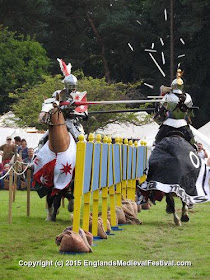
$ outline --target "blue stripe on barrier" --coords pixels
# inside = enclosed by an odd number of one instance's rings
[[[128,146],[128,158],[127,173],[127,178],[128,180],[131,179],[131,175],[132,163],[132,147]]]
[[[120,146],[117,144],[113,144],[113,148],[114,164],[114,184],[116,184],[120,182],[121,180],[120,171],[121,173],[120,166]]]
[[[122,165],[123,173],[122,171],[123,175],[123,180],[126,180],[127,178],[127,150],[128,146],[127,145],[123,145],[122,161],[123,164]]]
[[[106,187],[107,185],[107,179],[108,173],[107,175],[108,169],[108,144],[102,144],[102,152],[101,169],[101,179],[100,186],[102,187]]]
[[[122,179],[123,177],[123,146],[125,145],[121,144],[120,147],[120,151],[121,155],[120,160],[121,158],[121,172],[120,177],[121,175],[121,180],[124,180]]]
[[[137,155],[137,151],[136,147],[133,147],[133,152],[132,167],[132,179],[135,179],[136,177],[136,165]]]
[[[138,178],[143,176],[144,164],[143,165],[144,157],[144,146],[139,146],[137,149],[137,168],[136,175]]]
[[[108,166],[109,170],[108,185],[109,187],[113,185],[114,184],[113,177],[113,168],[112,153],[112,147],[113,146],[109,145],[109,162]]]
[[[93,143],[86,143],[86,150],[85,163],[84,180],[83,189],[83,193],[88,193],[86,192],[90,191],[91,178],[92,164],[93,148]]]
[[[92,191],[94,191],[98,189],[99,189],[99,181],[100,165],[100,158],[101,144],[99,143],[95,143],[94,146],[94,153],[93,157],[94,159],[94,163],[92,177]]]

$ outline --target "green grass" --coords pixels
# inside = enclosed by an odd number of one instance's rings
[[[61,255],[54,241],[56,235],[63,231],[65,227],[71,224],[69,220],[69,212],[65,209],[61,208],[56,223],[46,222],[45,199],[39,199],[35,192],[31,192],[31,216],[26,218],[26,192],[22,191],[17,191],[16,200],[13,204],[12,213],[12,224],[8,224],[8,191],[0,191],[0,275],[1,279],[51,279],[104,279],[138,279],[210,279],[210,204],[197,205],[190,213],[190,222],[185,224],[181,227],[176,227],[173,223],[172,216],[165,213],[165,202],[158,203],[149,210],[139,213],[139,218],[143,221],[143,225],[139,226],[123,225],[123,231],[115,232],[115,236],[109,236],[108,240],[94,241],[97,246],[93,247],[93,253],[76,255]],[[138,261],[143,261],[148,260],[157,261],[161,260],[168,261],[191,261],[193,266],[183,266],[185,267],[173,266],[103,266],[98,267],[88,266],[84,266],[84,260],[93,261],[111,261],[120,260],[127,261],[131,260]],[[52,261],[53,265],[45,267],[39,266],[35,267],[36,268],[18,265],[20,260],[27,261]],[[79,261],[83,264],[80,266],[66,266],[71,261]],[[176,198],[177,209],[180,215],[181,202]],[[55,261],[63,261],[64,267],[56,267]]]

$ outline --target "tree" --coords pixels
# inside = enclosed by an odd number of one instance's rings
[[[49,35],[46,30],[48,25],[48,17],[51,11],[51,7],[48,0],[0,0],[0,22],[4,27],[8,27],[12,31],[18,32],[20,34],[29,35],[32,37],[36,36],[36,39],[40,42],[45,43]]]
[[[9,93],[14,93],[17,88],[27,87],[27,88],[31,87],[40,80],[41,76],[46,73],[49,62],[48,58],[46,56],[46,52],[39,43],[31,39],[22,35],[18,35],[14,32],[10,32],[8,29],[0,27],[0,101],[3,106],[0,107],[0,113],[7,111],[9,107],[13,100],[9,98]]]
[[[57,75],[53,77],[51,76],[44,76],[44,82],[38,84],[31,89],[26,91],[23,89],[18,91],[17,94],[18,98],[16,103],[12,107],[16,117],[20,118],[19,124],[24,126],[34,126],[41,129],[46,128],[38,123],[38,116],[41,110],[41,106],[43,102],[43,98],[49,98],[55,90],[63,88],[63,85],[61,81],[61,75]],[[139,83],[134,85],[130,84],[117,83],[115,84],[108,84],[105,80],[105,78],[99,79],[95,79],[91,77],[85,77],[82,71],[78,71],[74,73],[79,79],[78,91],[82,91],[86,90],[88,92],[87,96],[89,100],[115,100],[126,99],[126,92],[139,86]],[[89,117],[88,121],[84,122],[83,123],[86,133],[93,132],[98,128],[104,126],[111,121],[118,121],[119,123],[125,121],[129,121],[134,122],[140,124],[139,120],[132,114],[109,114],[97,115],[97,117]],[[103,105],[89,106],[89,111],[95,111],[106,110]],[[126,107],[122,105],[113,105],[107,106],[107,111],[109,108],[116,109],[123,109]],[[33,102],[30,101],[33,99]]]

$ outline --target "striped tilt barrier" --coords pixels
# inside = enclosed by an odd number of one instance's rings
[[[121,206],[122,202],[122,197],[135,200],[135,196],[136,180],[144,181],[146,178],[144,171],[147,166],[147,148],[145,142],[141,142],[141,146],[138,146],[137,142],[134,143],[125,139],[123,144],[123,139],[116,137],[114,145],[111,139],[112,138],[104,136],[102,144],[101,139],[101,135],[96,135],[96,138],[94,142],[94,135],[90,134],[88,138],[88,142],[84,142],[84,136],[80,134],[77,146],[77,154],[75,171],[74,200],[74,208],[73,229],[75,232],[79,232],[80,224],[80,220],[82,220],[82,228],[87,231],[89,231],[89,219],[92,206],[92,235],[97,238],[98,228],[99,199],[102,199],[102,218],[105,231],[107,231],[107,216],[108,204],[109,204],[111,216],[111,225],[112,229],[117,228],[115,206]],[[83,200],[83,213],[81,213],[82,205]]]

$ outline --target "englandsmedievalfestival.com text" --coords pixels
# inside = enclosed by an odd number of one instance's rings
[[[192,262],[190,261],[183,261],[167,260],[169,261],[164,260],[160,260],[156,261],[152,260],[145,260],[141,261],[131,260],[127,261],[121,260],[116,260],[104,261],[96,260],[92,261],[88,260],[47,260],[29,261],[19,260],[19,266],[31,268],[42,267],[42,268],[51,267],[82,267],[80,266],[87,267],[91,267],[95,268],[100,267],[106,267],[104,266],[111,267],[144,267],[160,267],[177,266],[181,267],[186,266],[192,266]]]

